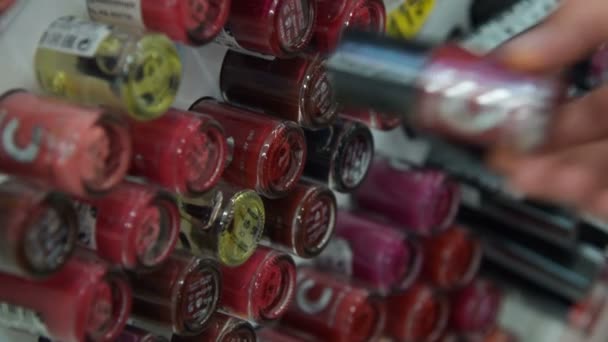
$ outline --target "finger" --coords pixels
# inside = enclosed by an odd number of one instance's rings
[[[608,187],[608,179],[602,175],[608,170],[608,159],[600,157],[608,154],[608,140],[572,148],[562,152],[530,156],[504,155],[500,157],[495,157],[492,161],[508,178],[513,188],[532,197],[558,202],[579,207],[583,206],[602,189]]]
[[[604,219],[608,219],[608,189],[603,189],[585,206],[585,210],[596,216]]]
[[[608,26],[606,22],[608,15],[608,6],[605,0],[565,0],[559,9],[542,24],[528,32],[514,39],[499,50],[499,56],[507,62],[517,68],[530,71],[545,71],[556,70],[584,58],[602,43],[608,40]]]
[[[608,86],[605,86],[583,97],[563,106],[555,115],[552,121],[546,141],[545,148],[549,150],[556,150],[576,145],[580,145],[595,141],[608,137]]]

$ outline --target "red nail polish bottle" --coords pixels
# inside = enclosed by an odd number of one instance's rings
[[[363,209],[384,215],[393,221],[406,231],[426,236],[435,234],[448,228],[454,221],[460,202],[460,193],[457,184],[451,181],[445,173],[432,170],[413,170],[401,169],[385,160],[375,160],[366,180],[355,193],[354,197],[358,206]]]
[[[200,342],[205,341],[228,342],[257,342],[258,340],[255,329],[246,321],[220,313],[215,313],[211,319],[208,327],[200,334],[196,336],[182,336],[174,335],[171,340],[171,342]]]
[[[471,236],[469,232],[465,229],[457,227],[454,227],[438,235],[423,240],[424,258],[422,273],[425,279],[438,287],[445,289],[450,289],[468,284],[476,275],[479,268],[482,256],[482,249],[478,240]]]
[[[292,56],[302,50],[308,43],[312,37],[316,10],[316,4],[314,0],[233,0],[226,30],[221,33],[216,42],[240,50],[246,49],[263,54],[281,57],[287,57]]]
[[[317,186],[300,183],[285,198],[272,200],[264,199],[264,205],[266,209],[266,220],[265,233],[272,242],[285,248],[291,253],[304,258],[311,258],[319,254],[325,247],[334,233],[337,206],[335,196],[329,189],[323,186]]]
[[[166,338],[154,334],[142,329],[132,326],[126,326],[122,333],[117,338],[116,342],[169,342]]]
[[[316,130],[305,129],[305,133],[308,153],[304,170],[304,179],[327,185],[332,189],[339,192],[349,193],[358,187],[366,177],[374,156],[374,147],[373,138],[369,128],[359,123],[349,121],[339,120],[328,128]]]
[[[416,284],[403,294],[392,296],[386,298],[387,308],[387,318],[386,333],[391,337],[397,340],[407,342],[427,342],[436,341],[441,335],[447,325],[449,314],[449,303],[445,298],[430,287],[422,284]]]
[[[162,32],[174,40],[193,45],[201,45],[208,42],[220,32],[228,18],[231,0],[145,0],[131,1],[135,6],[127,7],[124,3],[112,2],[102,2],[91,0],[87,0],[88,11],[91,19],[120,25],[141,26],[151,31]]]
[[[137,321],[136,325],[140,325],[146,328],[156,329],[160,326],[171,329],[173,333],[181,335],[197,335],[207,327],[211,317],[216,310],[222,285],[221,275],[219,270],[217,261],[210,256],[194,256],[184,251],[179,250],[174,252],[168,260],[158,268],[151,271],[143,271],[130,274],[131,282],[134,290],[133,315]]]
[[[350,109],[343,109],[340,113],[338,117],[362,123],[371,128],[383,131],[389,131],[401,126],[401,118],[398,116],[378,112],[372,109],[368,109],[358,108],[354,109],[348,108]]]
[[[464,288],[460,289],[451,296],[451,302],[450,329],[457,332],[487,332],[496,324],[502,297],[500,290],[493,284],[486,280],[475,280]]]
[[[258,330],[257,334],[261,342],[315,342],[319,340],[315,337],[300,331],[296,331],[292,329],[287,328],[284,326],[280,325],[273,327],[264,327]]]
[[[315,260],[323,268],[336,271],[333,266],[340,262],[349,264],[346,269],[351,272],[347,275],[360,282],[374,292],[384,295],[405,290],[415,281],[420,273],[422,264],[422,250],[417,240],[407,236],[390,225],[377,222],[363,216],[339,210],[336,225],[336,236],[342,239],[347,244],[348,252],[328,251]]]
[[[371,341],[378,337],[384,324],[385,316],[384,307],[374,299],[370,298],[370,293],[365,289],[353,286],[343,280],[338,279],[331,275],[307,267],[298,270],[298,282],[294,302],[289,308],[281,323],[295,330],[302,331],[315,336],[318,340],[325,341],[348,342]]]
[[[320,58],[307,59],[299,58],[268,60],[232,51],[229,51],[224,59],[220,79],[220,87],[226,101],[243,106],[258,109],[272,115],[296,122],[303,126],[311,128],[327,126],[336,118],[338,104],[333,100],[333,93],[326,73]]]
[[[87,204],[81,203],[79,207],[81,241],[91,248],[96,250],[99,256],[114,264],[130,269],[142,267],[153,267],[159,265],[167,259],[175,247],[180,229],[180,220],[178,208],[173,198],[168,194],[145,185],[125,181],[115,188],[107,195],[97,199],[90,200]]]
[[[231,267],[221,266],[221,270],[224,281],[221,303],[222,310],[241,318],[252,321],[267,321],[276,320],[284,314],[293,299],[295,283],[296,272],[294,263],[290,256],[265,247],[260,247],[245,263],[237,267]]]
[[[81,197],[98,194],[106,191],[120,182],[126,173],[131,155],[131,149],[127,127],[122,120],[100,109],[81,107],[22,91],[13,91],[0,96],[0,171],[25,178],[35,183],[54,188]]]
[[[219,181],[225,166],[227,154],[226,140],[223,131],[219,123],[206,115],[171,109],[157,120],[147,121],[141,121],[131,120],[131,134],[133,145],[133,157],[131,173],[137,176],[141,176],[173,192],[189,197],[196,197],[212,188]]]
[[[131,291],[126,280],[119,274],[109,272],[106,265],[94,257],[88,251],[80,250],[68,260],[63,268],[47,279],[36,281],[27,280],[0,272],[0,325],[67,342],[98,341],[114,341],[120,333],[125,325],[131,309]]]
[[[375,32],[384,32],[385,28],[386,12],[383,1],[379,0],[316,0],[317,4],[317,14],[313,37],[309,46],[308,50],[314,53],[318,52],[325,54],[331,53],[336,48],[344,30],[348,27]]]
[[[0,184],[0,221],[3,227],[0,231],[0,271],[24,277],[45,277],[62,268],[75,247],[78,229],[76,213],[68,198],[57,193],[45,191],[18,181],[9,179]]]
[[[224,172],[223,178],[228,182],[246,188],[252,188],[262,195],[269,198],[275,198],[284,196],[296,185],[302,173],[306,156],[306,149],[305,138],[301,129],[294,123],[290,121],[280,121],[267,116],[241,109],[209,99],[204,99],[192,106],[194,111],[210,115],[222,125],[233,149],[232,160]]]

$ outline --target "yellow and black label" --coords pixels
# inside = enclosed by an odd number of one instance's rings
[[[387,29],[388,34],[395,37],[406,38],[411,38],[417,35],[421,30],[435,7],[435,0],[402,0],[402,3],[388,14]]]

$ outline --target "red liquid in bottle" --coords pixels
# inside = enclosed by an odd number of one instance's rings
[[[322,273],[311,268],[303,268],[298,270],[298,285],[296,291],[295,300],[282,321],[285,325],[295,330],[302,331],[314,336],[319,340],[326,341],[348,342],[369,341],[379,336],[384,322],[384,308],[370,298],[369,292],[362,288],[352,286],[347,282],[338,279],[329,274]]]
[[[244,106],[258,109],[274,116],[293,121],[310,128],[327,126],[336,118],[337,110],[337,104],[333,97],[333,92],[320,58],[306,59],[300,58],[268,60],[235,52],[228,52],[224,60],[220,80],[220,85],[224,98],[229,102]]]
[[[449,305],[446,299],[434,291],[431,287],[421,284],[417,284],[401,295],[390,296],[386,298],[387,308],[387,317],[386,334],[397,340],[407,342],[427,342],[436,341],[441,335],[448,322],[449,312]]]
[[[255,329],[246,321],[220,313],[219,312],[214,314],[209,325],[201,334],[194,336],[182,336],[174,335],[171,340],[171,342],[199,342],[203,341],[226,342],[258,342]]]
[[[220,179],[225,165],[227,154],[227,147],[222,127],[213,119],[205,115],[186,112],[175,109],[171,109],[159,119],[144,122],[131,120],[131,133],[134,152],[131,173],[138,176],[142,176],[155,183],[173,192],[190,197],[195,197],[211,189]]]
[[[449,289],[467,284],[475,277],[479,268],[482,255],[481,245],[478,240],[471,236],[466,229],[454,227],[439,235],[427,238],[423,241],[424,251],[423,275],[425,279],[440,288]]]
[[[125,279],[117,274],[109,273],[107,267],[84,249],[70,258],[62,269],[52,276],[44,280],[32,281],[0,273],[0,310],[3,318],[0,323],[9,327],[67,342],[96,341],[114,341],[120,333],[125,325],[131,309],[131,291]]]
[[[231,35],[240,47],[260,53],[280,57],[292,56],[303,49],[308,43],[312,37],[314,20],[316,13],[316,4],[314,0],[233,0],[227,27],[228,31],[223,34]]]
[[[179,211],[173,198],[168,194],[144,185],[128,182],[123,182],[107,195],[99,199],[90,201],[94,208],[94,214],[83,212],[92,209],[85,206],[80,206],[81,214],[94,216],[91,223],[81,222],[81,233],[87,224],[93,225],[85,228],[92,231],[95,236],[90,238],[94,243],[87,244],[96,250],[101,257],[113,263],[126,268],[149,267],[157,266],[167,259],[175,247],[179,232]]]
[[[119,118],[109,114],[100,109],[81,107],[21,91],[15,91],[0,97],[0,133],[2,137],[0,145],[0,172],[17,175],[35,183],[60,190],[79,197],[84,197],[105,192],[120,182],[126,173],[131,155],[129,136],[125,123]]]
[[[349,27],[354,27],[360,30],[376,32],[384,32],[385,28],[386,13],[383,1],[379,0],[317,0],[317,14],[313,37],[308,50],[314,53],[328,54],[335,50],[344,30]]]
[[[300,257],[310,258],[319,254],[326,246],[334,232],[337,206],[334,194],[328,189],[322,186],[315,186],[299,184],[284,198],[272,200],[264,199],[264,205],[266,212],[266,220],[265,233],[273,243],[279,244]]]
[[[78,232],[78,225],[76,213],[68,198],[60,194],[43,190],[15,180],[9,179],[0,184],[0,220],[2,227],[0,237],[0,271],[24,277],[45,277],[51,275],[62,267],[70,256],[76,245],[76,239]]]
[[[281,317],[286,311],[293,298],[296,272],[294,262],[287,254],[283,254],[269,248],[261,247],[243,264],[236,267],[221,266],[222,274],[225,284],[223,289],[221,305],[223,309],[233,315],[252,321],[264,321],[275,320]]]
[[[208,42],[220,32],[228,19],[231,1],[227,0],[138,0],[125,2],[114,2],[87,0],[89,15],[93,20],[122,25],[137,26],[142,26],[151,31],[162,32],[173,40],[192,45],[201,45]],[[132,8],[126,5],[133,5]]]
[[[224,172],[224,180],[235,185],[256,190],[260,194],[269,198],[277,198],[285,195],[296,185],[302,173],[306,156],[306,149],[304,136],[302,131],[295,123],[288,121],[279,121],[267,116],[241,109],[209,99],[205,99],[194,105],[193,110],[213,117],[224,127],[226,135],[231,142],[233,150],[232,159]]]
[[[132,274],[131,281],[134,291],[134,299],[133,314],[135,318],[144,322],[169,328],[176,334],[185,335],[195,335],[201,333],[207,326],[212,315],[216,311],[222,284],[217,261],[210,257],[195,257],[184,251],[175,251],[167,261],[158,268],[152,271],[143,271]]]

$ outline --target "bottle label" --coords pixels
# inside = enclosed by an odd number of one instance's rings
[[[347,145],[343,153],[341,162],[340,163],[339,174],[342,184],[349,188],[353,188],[362,182],[368,171],[373,158],[373,143],[364,135],[359,135],[353,140],[346,142]]]
[[[194,273],[189,275],[186,281],[184,308],[184,316],[190,328],[194,329],[201,328],[211,314],[218,296],[217,279],[217,275],[208,270],[198,273]]]
[[[334,238],[329,243],[322,253],[315,259],[315,263],[322,269],[348,276],[352,276],[353,270],[353,253],[347,241],[338,238]]]
[[[299,39],[307,29],[309,17],[308,8],[305,8],[309,1],[299,0],[289,0],[287,1],[283,1],[283,5],[280,10],[281,12],[279,16],[279,32],[280,41],[287,46],[292,46],[297,44]]]
[[[105,22],[114,24],[130,26],[144,27],[141,6],[141,0],[86,0],[88,12],[91,19],[95,21]]]
[[[88,247],[92,249],[96,249],[96,222],[97,212],[95,208],[88,204],[82,203],[76,203],[75,206],[77,212],[79,228],[78,241]]]
[[[40,314],[32,310],[6,303],[0,303],[0,325],[11,328],[27,332],[34,335],[39,335],[48,336],[50,335],[46,326]]]
[[[387,33],[392,36],[406,38],[411,38],[416,36],[422,29],[427,20],[433,11],[435,4],[435,0],[400,0],[400,5],[396,7],[394,3],[397,1],[391,0],[387,6],[388,11]],[[391,11],[391,7],[396,9]]]
[[[249,55],[269,60],[274,60],[273,56],[257,53],[247,49],[241,46],[236,39],[228,29],[224,28],[220,32],[214,39],[213,42],[220,45],[224,46],[234,51]]]
[[[25,129],[29,128],[31,129],[30,138],[28,143],[21,143],[17,142],[17,138],[26,135],[19,131],[24,130],[18,117],[15,117],[8,119],[8,112],[4,109],[0,108],[0,126],[4,126],[1,131],[0,144],[4,152],[12,159],[18,162],[25,163],[30,163],[35,161],[38,157],[40,153],[44,132],[42,128],[38,126],[25,127]]]
[[[43,35],[39,43],[38,47],[52,50],[68,54],[84,57],[93,57],[102,41],[111,33],[110,27],[104,24],[94,22],[70,16],[59,18],[50,25]]]
[[[306,246],[315,246],[325,238],[327,232],[330,228],[332,214],[331,211],[331,203],[325,199],[318,199],[318,201],[312,205],[303,217],[306,234]]]
[[[326,310],[331,303],[334,296],[334,292],[332,288],[327,288],[319,289],[320,286],[316,283],[314,279],[309,278],[305,278],[305,276],[301,276],[299,280],[295,298],[298,308],[302,311],[310,315],[316,315]]]

